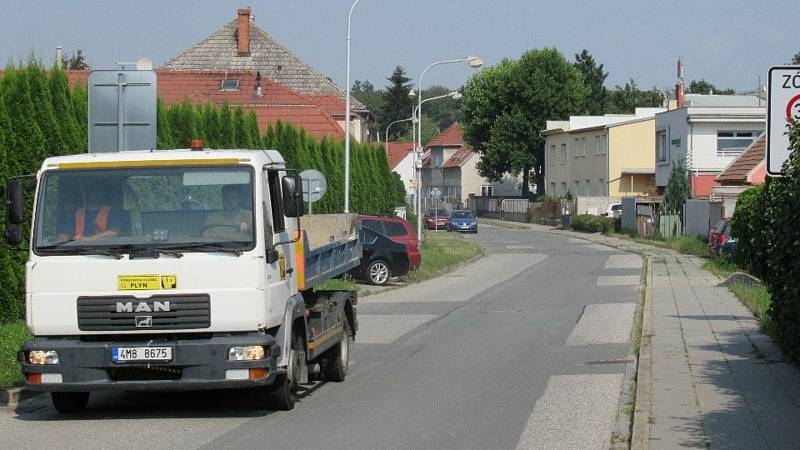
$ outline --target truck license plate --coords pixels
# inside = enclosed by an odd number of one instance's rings
[[[128,362],[151,361],[172,361],[172,347],[112,347],[112,362]]]

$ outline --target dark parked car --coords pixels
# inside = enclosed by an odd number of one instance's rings
[[[473,233],[477,233],[478,229],[477,219],[473,213],[469,210],[454,210],[450,215],[448,227],[448,231],[460,231]]]
[[[406,274],[409,270],[410,266],[406,245],[396,242],[389,238],[368,228],[362,227],[359,233],[359,237],[362,247],[361,265],[352,272],[358,278],[365,280],[374,285],[385,285],[390,278]]]
[[[411,268],[412,270],[417,268],[421,263],[421,255],[417,236],[409,222],[399,217],[393,216],[359,216],[362,227],[370,229],[389,238],[394,241],[406,245]]]
[[[426,211],[424,219],[425,227],[427,229],[446,229],[449,221],[449,216],[448,212],[444,209],[431,209]]]
[[[717,222],[717,224],[709,231],[708,240],[708,248],[709,254],[717,256],[731,255],[734,253],[736,245],[736,239],[731,236],[730,231],[730,219],[724,219]]]

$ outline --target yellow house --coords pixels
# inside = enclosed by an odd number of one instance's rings
[[[616,115],[571,117],[569,121],[549,121],[547,129],[541,133],[546,138],[545,151],[545,174],[547,193],[552,196],[564,196],[568,193],[582,197],[616,197],[655,195],[655,124],[654,113],[665,110],[661,108],[638,108],[635,115]]]

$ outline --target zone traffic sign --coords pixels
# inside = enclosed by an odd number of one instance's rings
[[[767,119],[767,172],[774,177],[782,175],[782,165],[790,156],[788,129],[790,123],[800,122],[800,66],[774,66],[769,69],[769,77]]]

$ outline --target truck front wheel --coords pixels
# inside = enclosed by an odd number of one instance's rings
[[[89,392],[51,392],[51,398],[55,408],[60,413],[68,414],[80,412],[85,408],[88,402],[90,394]]]
[[[305,353],[303,342],[301,336],[295,336],[292,342],[292,346],[286,373],[277,375],[277,376],[269,394],[269,406],[273,409],[288,411],[294,408],[296,400],[296,392],[301,375],[301,370],[304,369]]]
[[[349,363],[349,355],[353,346],[353,340],[349,323],[346,319],[344,320],[343,335],[339,343],[329,350],[324,362],[324,376],[326,380],[337,382],[341,382],[345,380],[348,371]]]

